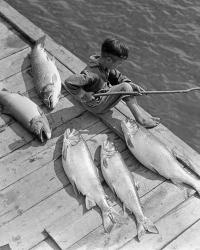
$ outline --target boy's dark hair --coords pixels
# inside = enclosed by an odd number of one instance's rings
[[[128,58],[128,54],[129,50],[127,46],[122,42],[115,38],[106,38],[102,44],[101,49],[101,55],[104,56],[108,56],[113,55],[118,57],[122,59],[126,59]]]

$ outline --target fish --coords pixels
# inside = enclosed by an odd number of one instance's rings
[[[187,170],[186,170],[177,158],[175,153],[164,145],[154,134],[145,128],[140,125],[132,119],[128,118],[121,121],[121,126],[125,139],[127,146],[131,152],[140,163],[144,166],[171,181],[176,185],[180,187],[185,184],[191,186],[200,196],[200,181],[197,177],[193,175]],[[187,160],[183,156],[182,161],[183,163],[185,160],[185,165],[187,165]]]
[[[51,131],[48,120],[47,119],[44,113],[40,108],[38,108],[40,107],[27,97],[17,93],[10,92],[5,90],[1,90],[0,93],[0,104],[2,107],[2,113],[12,116],[28,130],[32,133],[35,134],[40,141],[43,142],[51,138]]]
[[[54,109],[59,100],[60,95],[61,91],[61,79],[55,62],[55,58],[52,56],[48,55],[44,48],[45,39],[46,37],[44,36],[37,40],[35,45],[32,50],[30,55],[31,69],[31,73],[33,77],[33,81],[36,88],[38,94],[41,98],[46,106],[50,109]]]
[[[110,232],[112,229],[116,221],[117,212],[108,204],[107,197],[102,186],[99,178],[97,173],[97,169],[95,165],[90,152],[87,145],[80,132],[76,129],[72,129],[72,131],[68,128],[64,134],[62,152],[62,164],[65,172],[69,180],[73,187],[74,191],[78,196],[78,192],[85,196],[85,203],[88,210],[97,205],[100,209],[102,214],[103,221],[103,225],[106,232]]]
[[[113,143],[107,139],[103,143],[101,147],[101,170],[104,178],[106,182],[110,188],[122,202],[124,211],[126,208],[134,214],[136,221],[137,235],[139,242],[146,231],[153,233],[158,233],[158,230],[151,220],[144,215],[140,201],[137,191],[137,187],[133,176],[126,165],[120,153],[116,149]]]

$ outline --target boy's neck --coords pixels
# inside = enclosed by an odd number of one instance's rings
[[[107,67],[107,66],[104,58],[100,56],[99,60],[99,64],[103,69],[107,71],[108,70],[110,69]]]

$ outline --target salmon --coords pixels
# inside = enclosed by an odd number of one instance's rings
[[[61,91],[61,80],[60,75],[56,66],[54,57],[49,55],[48,55],[44,48],[45,36],[44,36],[39,39],[38,40],[32,50],[30,55],[32,72],[33,80],[34,84],[39,95],[42,99],[44,103],[48,108],[53,109],[54,109],[59,100],[60,95]]]
[[[142,163],[146,167],[151,170],[172,181],[174,184],[179,185],[186,184],[190,186],[196,190],[200,196],[200,180],[193,175],[183,167],[172,150],[170,150],[154,135],[148,130],[136,123],[134,120],[128,118],[121,122],[121,126],[128,148],[138,161]],[[186,159],[184,164],[187,165]],[[181,160],[184,162],[184,159]]]
[[[2,113],[7,114],[12,116],[28,130],[37,136],[40,141],[43,142],[46,140],[51,138],[51,131],[48,120],[47,119],[43,111],[31,100],[25,96],[22,95],[18,93],[12,93],[7,91],[1,90],[0,93],[0,104],[2,105],[3,109],[2,108]]]
[[[115,217],[117,214],[109,205],[103,188],[101,184],[97,173],[97,169],[91,156],[90,152],[86,143],[82,137],[79,131],[67,129],[64,134],[63,144],[62,151],[62,162],[64,170],[76,194],[79,192],[85,196],[85,200],[86,208],[89,209],[97,205],[100,209],[102,213],[103,221],[104,228],[106,232],[110,232],[114,225],[115,221]]]
[[[123,203],[124,211],[127,207],[134,215],[136,220],[137,232],[138,239],[141,240],[142,236],[144,235],[146,231],[153,233],[159,233],[156,227],[143,213],[137,191],[136,185],[133,176],[126,165],[121,155],[115,148],[114,144],[106,139],[101,148],[101,170],[104,178],[106,182],[111,189]]]

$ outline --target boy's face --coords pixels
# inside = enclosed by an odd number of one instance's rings
[[[105,58],[105,64],[106,64],[105,66],[109,69],[111,70],[116,68],[123,63],[124,59],[120,58],[116,56],[112,56],[112,57],[109,56]]]

